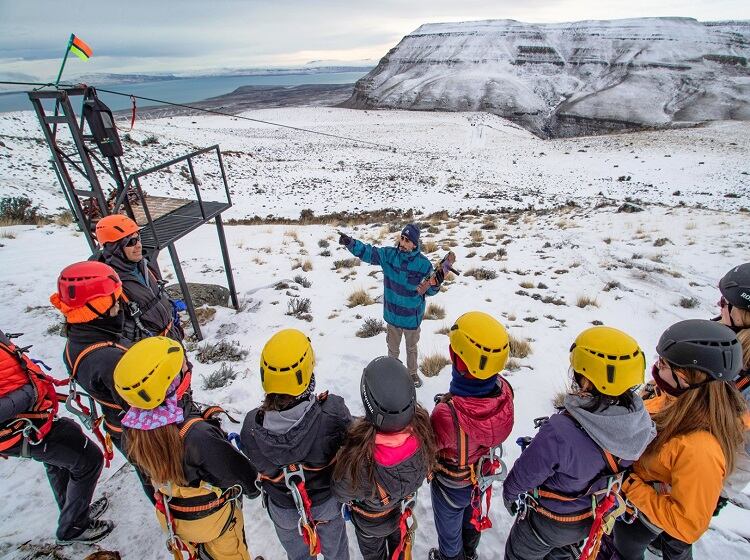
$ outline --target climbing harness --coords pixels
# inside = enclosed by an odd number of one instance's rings
[[[457,441],[457,465],[439,462],[437,469],[442,475],[458,482],[470,482],[472,487],[470,503],[472,509],[471,524],[479,532],[492,528],[492,523],[489,516],[492,494],[492,484],[497,481],[501,483],[507,476],[508,470],[502,459],[502,445],[492,447],[474,464],[469,464],[468,458],[469,440],[468,436],[458,421],[458,416],[451,400],[447,400],[446,403],[452,415]]]
[[[124,352],[128,351],[126,347],[110,341],[93,344],[84,348],[73,361],[68,343],[65,348],[65,359],[70,369],[69,384],[69,393],[65,403],[66,409],[78,418],[85,427],[91,431],[102,446],[105,460],[105,464],[108,468],[114,456],[113,446],[110,432],[122,434],[122,428],[109,422],[98,412],[96,404],[117,411],[122,411],[122,406],[95,397],[78,389],[76,378],[78,370],[83,360],[92,353],[103,348],[116,348]],[[102,424],[105,425],[107,433],[103,434],[101,428]],[[83,403],[83,397],[88,399],[88,406]]]
[[[241,485],[234,485],[224,490],[202,481],[198,488],[186,487],[176,487],[169,483],[155,491],[155,507],[164,516],[168,537],[166,543],[168,550],[172,553],[175,560],[184,560],[183,552],[188,554],[187,560],[199,560],[201,544],[185,541],[176,534],[175,520],[196,521],[218,513],[229,503],[231,510],[226,522],[218,536],[222,535],[230,529],[235,519],[235,509],[242,495]],[[230,417],[222,407],[212,406],[202,411],[199,416],[195,416],[182,423],[179,432],[180,439],[184,440],[188,433],[197,423],[212,420],[219,414],[223,413]],[[195,493],[205,489],[206,493],[190,496],[175,496],[176,492],[183,494]]]
[[[607,471],[593,480],[586,491],[576,495],[567,495],[540,487],[520,495],[517,501],[519,519],[524,519],[530,509],[547,518],[557,522],[572,523],[592,518],[592,525],[578,560],[592,560],[597,557],[603,536],[611,534],[616,520],[628,514],[632,517],[625,522],[632,523],[638,511],[623,498],[620,492],[627,469],[620,465],[620,460],[604,449],[600,449]],[[591,496],[591,507],[579,513],[558,514],[540,505],[540,499],[555,500],[562,502],[571,502]],[[535,428],[539,428],[549,417],[534,418]],[[530,438],[519,438],[517,442],[524,449],[530,442]],[[575,421],[568,413],[564,412],[571,420]]]
[[[51,429],[62,395],[57,394],[55,388],[67,384],[67,380],[58,380],[43,372],[40,366],[50,370],[43,362],[29,358],[26,353],[30,347],[20,348],[10,340],[20,334],[6,334],[0,331],[0,352],[8,357],[0,362],[0,389],[4,395],[31,383],[34,393],[34,403],[31,410],[18,414],[0,426],[0,452],[11,448],[22,442],[21,457],[29,458],[30,446],[38,445]]]

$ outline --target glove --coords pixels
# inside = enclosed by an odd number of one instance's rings
[[[352,238],[344,233],[339,231],[340,235],[339,240],[339,244],[348,247],[352,241]]]
[[[445,273],[442,268],[442,266],[435,271],[435,278],[437,282],[437,285],[441,285],[445,278]]]
[[[517,501],[512,501],[505,499],[503,501],[506,509],[510,514],[512,516],[516,516],[518,512],[518,505]]]

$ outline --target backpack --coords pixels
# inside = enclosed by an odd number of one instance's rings
[[[58,396],[54,387],[67,384],[67,380],[58,380],[44,373],[39,365],[29,358],[25,353],[28,348],[20,348],[12,342],[10,336],[0,330],[0,398],[30,384],[34,392],[34,403],[29,411],[22,412],[0,426],[0,452],[10,449],[23,440],[25,444],[38,444],[49,432],[58,409]]]

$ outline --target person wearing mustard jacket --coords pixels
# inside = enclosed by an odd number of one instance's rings
[[[707,530],[726,476],[730,473],[743,444],[745,403],[733,382],[741,369],[742,355],[740,345],[731,329],[716,322],[701,320],[687,320],[674,324],[663,333],[657,346],[658,359],[652,371],[657,388],[657,396],[645,402],[657,426],[657,436],[633,467],[633,471],[623,483],[622,491],[639,512],[634,524],[617,521],[613,534],[613,542],[602,548],[599,557],[614,560],[642,560],[647,547],[651,545],[661,549],[664,560],[692,559],[692,545]]]

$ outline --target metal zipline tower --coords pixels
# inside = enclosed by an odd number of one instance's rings
[[[139,224],[143,249],[155,260],[162,248],[168,250],[196,336],[201,341],[202,335],[192,300],[175,246],[176,241],[211,220],[215,222],[231,299],[236,310],[239,306],[221,214],[232,206],[231,198],[221,153],[218,145],[199,150],[131,174],[126,174],[120,158],[123,151],[111,111],[97,97],[94,88],[79,86],[27,92],[52,155],[51,163],[76,222],[86,239],[93,254],[99,249],[94,236],[95,221],[106,215],[124,212]],[[177,164],[186,164],[195,195],[194,200],[161,198],[150,208],[141,186],[145,178],[165,172]],[[195,159],[215,154],[219,174],[223,184],[225,201],[205,201],[199,188],[201,183],[195,172]],[[76,115],[70,99],[82,97],[81,116]],[[99,172],[104,180],[114,186],[110,196],[104,192]],[[53,101],[55,109],[49,110]]]

